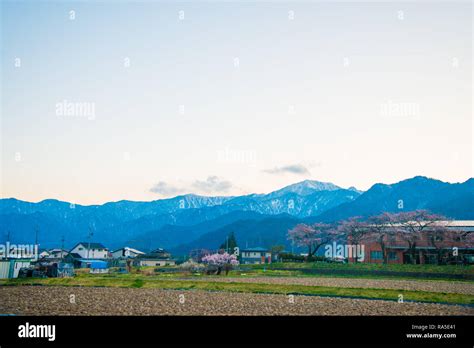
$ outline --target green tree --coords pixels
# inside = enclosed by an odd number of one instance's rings
[[[277,254],[282,252],[285,248],[285,246],[283,245],[275,245],[270,248],[270,249],[272,253],[273,254]]]
[[[270,249],[272,256],[272,260],[282,261],[281,260],[281,253],[284,251],[285,247],[284,245],[273,245]]]
[[[225,251],[230,254],[233,254],[236,247],[238,247],[238,245],[235,237],[234,232],[230,232],[226,239],[223,243],[219,248],[224,250]]]

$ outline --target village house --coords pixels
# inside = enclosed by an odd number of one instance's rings
[[[79,268],[80,266],[80,260],[83,258],[77,253],[73,253],[69,252],[67,256],[63,259],[66,263],[70,263],[74,265],[74,267]]]
[[[270,250],[260,247],[256,247],[254,248],[246,248],[241,250],[241,263],[244,264],[260,264],[271,263],[272,261],[272,254]]]
[[[48,257],[50,256],[48,255],[50,255],[48,250],[44,249],[40,250],[39,253],[38,258],[40,259],[44,259]]]
[[[109,259],[109,251],[103,244],[94,242],[80,242],[69,251],[70,254],[76,254],[80,256],[80,258],[87,259]]]
[[[121,259],[134,258],[141,255],[145,255],[145,253],[136,249],[135,249],[128,247],[123,247],[112,252],[112,258],[117,259]]]
[[[58,248],[54,249],[50,249],[49,251],[49,255],[45,258],[50,259],[61,259],[65,257],[69,254],[67,250],[66,250]]]
[[[158,248],[149,253],[137,256],[134,260],[134,266],[168,266],[175,265],[176,261],[171,258],[171,254],[162,248]]]

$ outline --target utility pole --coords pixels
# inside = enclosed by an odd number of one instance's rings
[[[89,225],[89,229],[88,240],[89,240],[88,244],[87,255],[87,259],[89,259],[89,253],[90,249],[91,239],[93,235],[93,232],[91,227]]]
[[[0,258],[2,258],[7,259],[10,253],[10,230],[7,230],[6,235],[6,247],[5,252]]]
[[[9,229],[7,232],[7,243],[8,241],[7,248],[9,250],[6,250],[5,259],[8,259],[9,256],[11,251],[10,246],[10,241],[11,233]]]
[[[61,240],[61,260],[63,260],[64,256],[63,252],[64,250],[64,243],[65,239],[63,235],[62,237]]]
[[[37,246],[38,245],[38,241],[39,229],[38,225],[35,225],[35,246]]]

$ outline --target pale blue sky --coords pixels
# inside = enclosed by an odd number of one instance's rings
[[[407,3],[249,2],[178,2],[6,2],[2,2],[2,196],[35,201],[52,198],[87,204],[123,199],[150,200],[187,192],[222,195],[267,192],[307,178],[366,189],[376,182],[394,182],[420,174],[455,183],[473,176],[472,111],[472,5],[468,2]],[[72,116],[57,115],[55,108],[64,101],[95,106],[93,118],[76,111]],[[70,19],[70,10],[75,11],[75,20]]]

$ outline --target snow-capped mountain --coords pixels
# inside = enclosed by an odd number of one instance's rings
[[[86,206],[50,199],[37,203],[24,202],[13,198],[0,200],[0,222],[3,231],[0,235],[0,242],[4,242],[8,230],[13,243],[31,243],[35,237],[35,229],[39,229],[39,239],[42,247],[57,247],[63,235],[69,245],[86,238],[90,228],[94,230],[94,239],[112,248],[122,246],[126,241],[132,246],[137,242],[140,247],[158,243],[160,247],[170,248],[188,243],[219,227],[222,233],[232,227],[238,238],[240,229],[248,236],[253,233],[271,233],[278,231],[277,235],[266,236],[263,240],[273,240],[284,244],[285,240],[280,240],[287,225],[303,221],[335,221],[357,215],[364,216],[384,211],[398,211],[401,198],[406,210],[425,209],[459,219],[473,219],[474,178],[462,183],[452,184],[424,177],[414,177],[391,185],[375,184],[370,190],[362,193],[354,188],[345,189],[330,183],[308,180],[297,183],[267,194],[255,194],[231,197],[205,197],[191,194],[147,202],[120,201],[97,205]],[[256,227],[262,230],[252,232]]]
[[[162,228],[167,225],[189,226],[209,221],[233,212],[252,212],[264,215],[288,214],[299,218],[316,215],[341,204],[352,201],[359,196],[359,192],[342,189],[334,184],[307,180],[267,194],[255,194],[233,197],[209,197],[190,194],[148,202],[120,201],[97,205],[86,206],[50,199],[35,203],[12,199],[0,199],[0,223],[21,241],[30,238],[35,228],[45,231],[43,237],[43,242],[54,244],[64,236],[69,240],[84,239],[91,227],[94,231],[96,237],[105,241],[112,240],[116,241],[132,239],[137,235]],[[5,236],[0,236],[0,240]]]
[[[339,190],[342,188],[331,183],[312,180],[305,180],[285,187],[269,194],[266,196],[273,198],[282,196],[289,193],[295,193],[301,196],[306,196],[311,194],[315,192],[324,191],[332,191]]]

